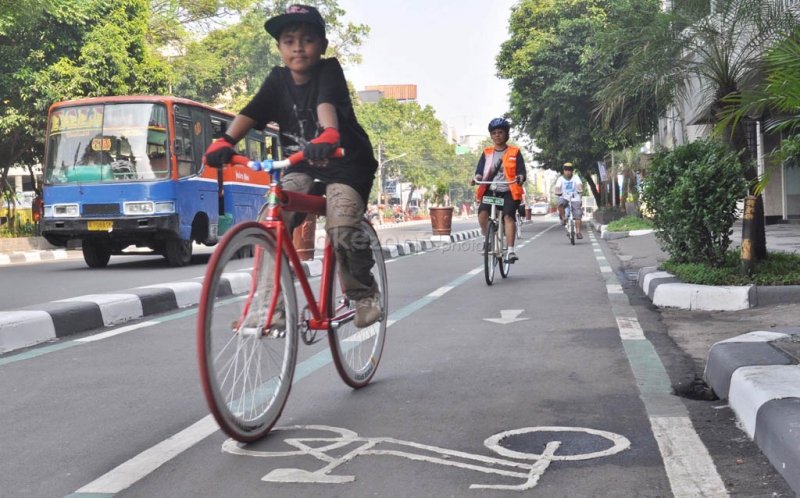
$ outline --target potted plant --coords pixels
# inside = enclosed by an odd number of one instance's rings
[[[433,201],[435,205],[429,208],[433,236],[446,236],[451,234],[453,211],[453,207],[448,205],[444,205],[447,197],[448,189],[445,184],[439,183],[435,188],[433,194]]]

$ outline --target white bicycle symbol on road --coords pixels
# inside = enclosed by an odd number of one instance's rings
[[[291,426],[273,429],[272,434],[283,431],[321,431],[334,433],[334,437],[289,437],[283,441],[297,450],[281,451],[264,451],[247,449],[231,439],[224,442],[221,451],[236,455],[267,458],[311,456],[326,464],[318,470],[312,471],[296,468],[280,468],[272,470],[261,479],[265,482],[342,484],[355,481],[356,477],[352,475],[332,475],[332,471],[359,456],[384,455],[460,468],[522,480],[520,484],[471,484],[470,489],[489,489],[522,491],[534,488],[552,461],[575,461],[599,458],[616,454],[629,448],[631,442],[623,436],[610,432],[587,428],[550,426],[530,427],[506,431],[493,435],[484,441],[484,446],[507,459],[474,454],[385,437],[361,437],[355,432],[347,429],[321,425],[302,426]],[[611,442],[611,446],[597,451],[577,454],[556,454],[563,441],[548,441],[540,454],[517,451],[501,445],[502,441],[515,436],[522,436],[537,433],[577,433],[601,438]],[[351,445],[358,446],[338,458],[328,454]],[[389,446],[402,449],[389,449]]]

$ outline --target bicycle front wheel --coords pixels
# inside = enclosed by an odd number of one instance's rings
[[[334,260],[333,268],[334,272],[329,288],[328,315],[332,323],[328,335],[332,355],[337,371],[344,382],[351,387],[358,388],[367,385],[375,374],[382,355],[389,313],[388,304],[388,281],[382,247],[374,229],[365,219],[362,223],[362,228],[368,237],[370,249],[375,263],[371,271],[378,289],[378,303],[382,311],[381,316],[378,321],[366,327],[358,328],[353,321],[355,310],[355,301],[347,298],[338,270],[339,263]]]
[[[493,221],[490,220],[487,227],[487,233],[485,237],[484,250],[484,272],[486,284],[491,286],[493,282],[495,271],[495,266],[496,262],[495,257],[496,227]]]
[[[571,245],[575,245],[575,234],[576,236],[575,221],[572,219],[570,219],[569,224],[569,237]]]
[[[292,276],[285,257],[276,253],[276,244],[273,233],[254,221],[235,225],[223,238],[209,261],[199,303],[197,330],[198,355],[203,389],[209,408],[224,433],[241,442],[254,441],[266,435],[279,418],[290,390],[295,366],[298,343],[296,300]],[[274,293],[278,293],[274,313],[269,317],[270,302]],[[280,262],[279,285],[275,283],[276,257]]]

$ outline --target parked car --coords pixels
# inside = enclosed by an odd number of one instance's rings
[[[548,204],[546,203],[534,203],[531,208],[531,214],[534,215],[546,215],[548,212]]]

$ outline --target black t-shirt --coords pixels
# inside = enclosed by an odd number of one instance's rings
[[[317,106],[322,103],[332,104],[336,109],[339,124],[340,142],[345,151],[345,157],[340,159],[330,159],[326,167],[314,167],[305,162],[296,165],[292,170],[305,172],[326,183],[342,183],[352,186],[367,201],[378,165],[374,157],[369,137],[356,119],[343,71],[336,58],[324,59],[315,67],[310,81],[303,85],[295,84],[288,69],[284,67],[273,68],[256,95],[240,113],[255,120],[257,128],[263,129],[268,122],[276,122],[280,127],[285,156],[302,148],[295,136],[309,141],[321,132],[317,115]]]

